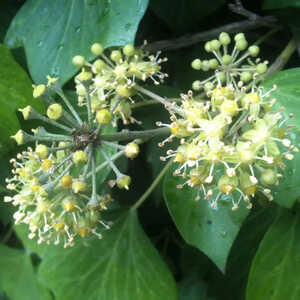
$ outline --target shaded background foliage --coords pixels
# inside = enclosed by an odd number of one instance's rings
[[[299,299],[298,279],[300,274],[299,211],[297,200],[300,194],[299,156],[288,165],[283,182],[276,188],[274,203],[267,203],[265,199],[257,197],[255,207],[249,212],[242,208],[237,212],[232,212],[225,204],[217,211],[211,211],[204,202],[194,202],[194,191],[190,189],[175,190],[178,178],[173,178],[170,172],[141,208],[138,215],[128,209],[147,188],[164,165],[158,158],[165,151],[157,147],[157,138],[142,146],[142,153],[137,160],[122,163],[132,177],[133,187],[129,192],[113,191],[115,207],[110,214],[119,218],[111,231],[106,232],[102,241],[92,240],[67,250],[52,246],[38,246],[35,241],[27,239],[26,228],[12,225],[13,208],[3,203],[3,197],[6,193],[4,181],[9,171],[8,160],[20,150],[10,141],[9,136],[19,128],[30,128],[18,115],[17,108],[30,104],[43,111],[42,105],[31,97],[31,84],[44,82],[46,74],[59,76],[67,89],[73,89],[72,79],[76,71],[71,64],[72,55],[82,54],[93,60],[89,53],[90,44],[97,41],[108,47],[134,43],[138,46],[148,39],[148,48],[154,50],[164,49],[169,61],[164,68],[170,76],[165,86],[156,88],[162,94],[172,98],[189,89],[193,80],[199,79],[200,74],[190,68],[190,62],[195,58],[204,56],[203,41],[215,37],[224,27],[233,33],[243,28],[249,41],[254,42],[274,27],[277,31],[262,44],[262,56],[271,62],[275,60],[280,64],[281,52],[291,39],[295,41],[298,52],[290,56],[284,70],[265,80],[264,87],[269,90],[275,83],[279,86],[274,95],[278,101],[278,106],[286,106],[286,114],[295,113],[294,126],[300,123],[299,109],[300,93],[299,83],[300,25],[299,20],[300,0],[277,0],[243,1],[247,12],[228,7],[229,3],[238,5],[240,1],[174,0],[129,0],[64,0],[58,1],[32,0],[22,1],[13,0],[0,2],[0,131],[1,172],[0,177],[0,299],[22,300],[27,299],[85,299],[130,300],[140,299],[221,300]],[[134,114],[143,124],[133,129],[153,129],[157,120],[165,121],[169,117],[158,104],[136,108]],[[298,125],[293,138],[295,143],[299,145],[299,129]]]

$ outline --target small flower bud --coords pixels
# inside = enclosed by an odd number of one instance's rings
[[[58,147],[62,148],[63,147],[67,147],[71,144],[68,142],[61,141],[60,143],[59,141]]]
[[[72,60],[73,65],[80,68],[83,66],[84,66],[85,62],[85,58],[82,56],[74,56]]]
[[[48,147],[46,145],[40,144],[36,146],[35,152],[38,156],[41,159],[45,159],[47,158],[49,154]]]
[[[220,43],[225,46],[229,44],[230,44],[231,40],[230,36],[225,32],[221,32],[223,33],[220,33],[219,38]]]
[[[135,49],[133,45],[127,44],[129,45],[125,45],[123,48],[123,51],[124,55],[129,56],[133,56],[135,53]]]
[[[277,175],[275,171],[271,169],[266,169],[261,173],[260,182],[264,185],[271,185],[276,184],[277,180]]]
[[[246,49],[248,45],[248,41],[247,43],[246,39],[238,39],[235,44],[236,48],[240,51],[242,51]]]
[[[209,63],[211,69],[216,69],[218,66],[219,65],[217,59],[211,59],[210,58]]]
[[[120,51],[119,50],[115,50],[113,51],[112,51],[110,56],[111,60],[117,63],[120,62],[121,58],[122,60],[122,55]]]
[[[260,50],[258,46],[254,45],[253,45],[249,47],[248,50],[251,56],[254,57],[258,56],[259,53],[259,49]]]
[[[214,88],[214,84],[212,82],[208,82],[206,83],[205,83],[204,87],[205,91],[209,91],[213,89]]]
[[[99,43],[94,43],[91,47],[91,52],[95,55],[100,55],[102,54],[104,50],[102,45]]]
[[[129,188],[129,186],[131,182],[131,178],[129,176],[125,175],[121,176],[117,181],[117,186],[121,189],[125,188],[127,191]]]
[[[217,77],[223,84],[226,80],[226,76],[224,72],[220,72],[218,74],[217,72]]]
[[[86,164],[88,162],[88,158],[87,154],[83,151],[82,150],[78,150],[73,153],[73,158],[72,156],[73,161],[76,165],[81,164]]]
[[[243,39],[245,40],[245,35],[243,33],[239,33],[235,35],[234,40],[237,41]]]
[[[137,143],[131,142],[132,143],[128,143],[125,148],[125,153],[126,157],[131,158],[136,158],[138,156],[139,152],[139,145]]]
[[[61,185],[64,187],[69,187],[72,183],[72,177],[70,175],[66,175],[62,177],[60,181]]]
[[[252,78],[252,74],[250,72],[246,71],[245,71],[241,73],[241,75],[240,79],[245,83],[249,82]]]
[[[49,119],[57,120],[58,119],[63,115],[63,109],[61,105],[57,103],[53,103],[55,104],[51,104],[48,108],[47,111],[47,115]]]
[[[211,52],[212,50],[210,42],[206,42],[204,47],[206,52]]]
[[[213,40],[210,42],[210,46],[213,51],[218,51],[221,45],[219,41],[220,40],[215,40],[217,39]]]
[[[85,182],[81,181],[73,181],[72,184],[72,189],[75,194],[81,193],[85,192],[87,188]]]
[[[222,62],[224,65],[228,65],[231,64],[232,60],[232,56],[231,56],[227,54],[222,57]]]
[[[202,65],[201,60],[199,59],[194,59],[191,64],[191,67],[196,70],[200,70]]]
[[[104,61],[100,59],[97,59],[93,64],[93,69],[98,73],[102,71],[104,68],[105,70],[106,65]]]
[[[36,98],[37,98],[43,95],[46,89],[46,86],[43,84],[39,85],[33,85],[33,97]]]
[[[199,91],[202,87],[201,81],[197,80],[195,81],[194,81],[192,85],[192,89],[196,91]]]
[[[210,69],[210,65],[208,60],[203,60],[202,63],[201,69],[204,71],[208,71]]]
[[[107,109],[102,109],[98,111],[97,110],[96,118],[98,123],[103,124],[109,124],[112,120],[112,113]]]
[[[117,95],[118,93],[121,97],[128,98],[134,95],[134,90],[125,85],[118,85],[116,89]]]
[[[264,74],[267,70],[267,65],[265,63],[261,63],[256,66],[256,71],[260,74]]]

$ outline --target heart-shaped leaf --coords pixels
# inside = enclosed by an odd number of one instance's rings
[[[275,300],[289,299],[290,300],[296,300],[300,299],[299,279],[300,267],[300,241],[298,237],[300,230],[300,218],[299,211],[296,215],[289,211],[286,211],[277,221],[272,224],[261,243],[259,248],[253,261],[248,282],[246,300],[258,300],[262,299]]]
[[[148,4],[148,0],[130,0],[126,1],[118,0],[105,1],[99,0],[63,0],[57,1],[27,0],[13,20],[7,33],[5,41],[10,48],[14,48],[24,46],[30,72],[34,81],[38,83],[45,82],[47,74],[60,77],[61,82],[64,83],[76,73],[76,69],[72,64],[72,57],[76,55],[83,55],[89,60],[93,59],[90,49],[91,44],[95,42],[100,42],[106,47],[133,43],[138,24],[143,16]]]
[[[231,206],[231,202],[219,200],[219,208],[215,210],[211,208],[208,201],[203,199],[196,200],[197,194],[197,188],[185,187],[181,189],[176,188],[178,184],[182,184],[182,178],[173,176],[171,170],[166,176],[164,184],[164,195],[168,208],[175,223],[179,231],[187,243],[196,247],[203,252],[218,266],[220,270],[224,272],[227,258],[233,242],[243,221],[249,212],[242,204],[238,210],[232,211]]]
[[[272,98],[276,98],[276,109],[278,110],[283,107],[285,108],[283,113],[287,119],[289,114],[293,114],[294,116],[291,120],[287,121],[287,125],[294,125],[295,127],[292,131],[292,143],[300,149],[300,88],[299,84],[300,72],[300,68],[296,68],[282,71],[272,76],[263,83],[264,89],[268,92],[275,84],[278,88],[271,93]],[[285,160],[286,169],[283,173],[284,176],[280,180],[279,186],[274,188],[274,201],[285,207],[292,207],[296,200],[300,195],[300,153],[294,153],[294,159],[290,161]]]
[[[39,275],[43,283],[53,290],[57,300],[80,300],[88,297],[89,300],[103,299],[116,300],[149,300],[166,299],[173,300],[177,299],[177,293],[174,281],[171,274],[153,246],[141,228],[138,221],[136,213],[133,211],[115,223],[111,229],[103,233],[103,240],[95,238],[89,241],[87,247],[79,243],[73,247],[68,249],[63,249],[60,247],[52,247],[44,254],[40,269]]]

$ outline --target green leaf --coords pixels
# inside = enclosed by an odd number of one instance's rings
[[[248,283],[246,300],[259,300],[263,299],[274,300],[281,300],[283,299],[296,300],[300,299],[299,277],[300,271],[300,261],[299,257],[300,249],[300,240],[298,236],[300,231],[300,219],[299,212],[296,214],[290,211],[287,211],[275,222],[271,226],[260,245],[259,249],[255,257],[252,265]]]
[[[170,1],[166,0],[162,1],[158,0],[151,0],[150,5],[151,9],[154,11],[158,18],[161,18],[168,26],[171,30],[177,33],[181,33],[189,31],[197,28],[199,21],[213,13],[219,8],[225,4],[225,0],[217,0],[213,1],[207,0],[172,0]]]
[[[41,285],[38,281],[31,262],[30,256],[22,250],[15,249],[0,245],[0,288],[13,300],[30,300],[34,299],[45,300],[51,300],[52,298],[50,292]]]
[[[77,70],[71,63],[73,55],[83,55],[89,60],[93,59],[90,49],[91,44],[95,42],[101,42],[105,48],[110,46],[123,45],[129,43],[133,43],[138,24],[143,16],[148,4],[148,0],[130,0],[126,1],[120,0],[64,0],[58,1],[28,0],[19,11],[12,22],[5,39],[6,43],[10,48],[14,48],[24,46],[30,72],[34,81],[39,83],[45,81],[47,74],[60,77],[61,82],[65,83],[75,74]]]
[[[300,0],[264,0],[262,5],[263,9],[278,9],[290,7],[300,7]]]
[[[244,299],[248,277],[252,261],[258,248],[259,244],[263,238],[265,233],[274,220],[278,206],[274,204],[275,205],[268,205],[264,208],[260,207],[253,207],[250,213],[244,223],[231,249],[226,269],[226,283],[224,287],[224,292],[218,294],[223,296],[222,300],[229,299],[227,300],[237,299],[241,300]],[[248,247],[244,245],[252,245]],[[259,202],[259,199],[255,200]],[[217,291],[220,291],[219,287]]]
[[[175,284],[171,274],[155,249],[152,245],[140,226],[135,212],[132,212],[116,222],[110,230],[103,232],[103,240],[93,239],[87,241],[88,245],[85,246],[79,243],[73,247],[68,249],[56,248],[52,247],[47,253],[41,263],[39,275],[43,283],[52,289],[56,297],[56,300],[80,300],[85,299],[88,295],[89,300],[103,299],[116,300],[151,300],[164,299],[173,300],[177,299],[177,294]]]
[[[184,279],[184,280],[179,283],[179,300],[214,300],[215,298],[207,296],[207,285],[199,275],[196,271],[185,278]]]
[[[187,243],[196,247],[203,252],[217,265],[220,270],[224,272],[227,258],[233,242],[243,221],[246,217],[249,211],[242,204],[239,209],[235,211],[231,210],[232,203],[219,199],[217,211],[211,208],[208,201],[203,199],[195,200],[198,192],[197,188],[185,187],[181,189],[176,188],[178,184],[183,184],[182,178],[173,176],[171,169],[166,176],[164,184],[164,196],[169,210],[177,228]]]
[[[22,108],[30,104],[37,109],[41,109],[37,100],[33,100],[31,82],[24,70],[15,62],[10,52],[5,46],[0,44],[0,107],[1,105],[0,116],[1,121],[0,124],[0,152],[4,152],[16,145],[16,143],[9,137],[17,132],[20,126],[16,113],[18,108]]]
[[[289,113],[293,113],[294,117],[286,123],[295,126],[292,132],[293,132],[291,142],[299,148],[300,144],[300,89],[299,84],[300,72],[300,68],[296,68],[282,71],[272,76],[263,83],[265,91],[270,90],[275,85],[277,85],[277,89],[270,96],[277,99],[276,105],[275,109],[279,110],[283,106],[285,109],[284,114],[287,118]],[[285,160],[286,168],[283,173],[284,177],[280,179],[280,183],[278,187],[274,188],[274,201],[283,206],[289,208],[294,204],[296,200],[300,195],[300,153],[295,153],[295,158],[291,161]]]

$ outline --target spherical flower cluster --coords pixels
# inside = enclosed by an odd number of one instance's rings
[[[160,147],[174,138],[180,139],[180,146],[175,150],[167,150],[167,156],[160,159],[164,160],[171,158],[180,165],[173,174],[187,179],[185,183],[177,187],[182,188],[185,184],[194,187],[199,187],[197,199],[203,194],[204,198],[209,200],[212,208],[217,208],[220,197],[232,200],[232,210],[237,209],[242,200],[246,202],[247,209],[252,207],[251,198],[258,191],[264,194],[268,199],[272,201],[271,187],[277,184],[282,175],[279,171],[285,168],[284,161],[293,159],[293,152],[299,152],[289,139],[289,127],[285,126],[288,117],[284,118],[282,112],[273,112],[272,108],[275,102],[270,96],[275,87],[266,93],[256,84],[259,74],[254,73],[252,77],[257,79],[248,86],[244,86],[241,77],[237,77],[237,68],[233,62],[232,65],[220,66],[226,72],[224,81],[220,80],[219,69],[205,84],[211,83],[211,88],[205,90],[207,99],[200,99],[194,96],[190,90],[187,95],[182,95],[182,100],[180,104],[170,103],[166,106],[170,113],[171,124],[163,124],[158,121],[158,126],[169,126],[172,135],[160,144]],[[224,45],[224,52],[230,40],[229,35],[221,34],[219,43],[211,41],[210,48],[206,43],[205,48],[219,56],[219,46]],[[237,56],[236,51],[246,49],[245,39],[239,46],[237,38],[244,35],[238,34],[232,56],[232,63]],[[244,60],[251,52],[248,48],[249,54],[244,56]],[[217,43],[218,47],[211,46]],[[226,43],[223,37],[227,37]]]
[[[11,202],[14,206],[18,206],[18,210],[14,213],[15,224],[23,223],[28,224],[30,232],[29,238],[38,237],[38,243],[46,242],[48,243],[53,242],[56,244],[63,240],[65,247],[74,245],[74,237],[78,235],[84,238],[90,234],[93,234],[101,238],[101,234],[97,230],[97,226],[100,223],[109,229],[109,225],[101,220],[100,212],[106,208],[106,206],[111,200],[110,195],[100,196],[97,195],[97,206],[90,207],[86,205],[88,199],[88,191],[89,187],[84,178],[77,176],[72,176],[73,170],[76,166],[72,162],[72,155],[74,162],[76,154],[81,152],[76,150],[73,155],[65,142],[60,142],[59,147],[63,150],[58,150],[54,153],[45,144],[38,144],[34,151],[29,146],[28,150],[18,154],[17,159],[12,159],[14,178],[7,179],[7,188],[17,193],[13,197],[7,196],[4,199],[5,202]]]
[[[88,113],[80,115],[63,92],[59,84],[58,78],[52,78],[48,76],[48,84],[33,86],[33,96],[37,98],[42,97],[47,107],[45,114],[41,114],[30,106],[20,109],[25,120],[34,119],[40,120],[46,124],[47,130],[42,126],[32,130],[33,134],[29,134],[20,129],[12,138],[20,145],[31,142],[35,144],[34,149],[30,147],[17,155],[17,159],[12,159],[13,169],[13,177],[7,180],[7,187],[14,195],[4,197],[6,202],[10,202],[18,208],[14,216],[16,224],[23,223],[28,224],[30,229],[29,238],[38,237],[38,243],[44,242],[57,244],[62,241],[65,247],[72,246],[77,235],[84,238],[93,234],[101,239],[101,234],[98,230],[99,223],[109,229],[108,224],[103,221],[101,213],[112,200],[108,194],[98,194],[97,173],[103,171],[108,165],[115,174],[115,179],[110,181],[111,188],[115,185],[122,189],[128,189],[131,181],[129,176],[120,172],[113,161],[124,155],[129,158],[135,158],[139,153],[139,141],[131,141],[126,145],[120,145],[113,135],[105,134],[103,129],[108,126],[112,126],[115,107],[105,105],[100,109],[94,109],[92,95],[100,93],[100,89],[95,87],[93,76],[107,76],[110,68],[105,62],[103,72],[96,72],[94,66],[84,70],[75,79],[77,85],[82,84],[89,92],[83,97]],[[124,47],[123,52],[129,57],[133,57],[124,61],[128,63],[141,63],[142,56],[127,52],[130,47]],[[147,66],[146,71],[149,77],[153,75],[150,71],[150,67],[159,68],[155,61],[145,62]],[[81,76],[84,72],[92,74],[90,80],[83,79]],[[99,51],[99,45],[92,45],[92,52]],[[57,128],[54,133],[48,132],[49,128]],[[61,103],[57,100],[56,96],[61,97]],[[100,157],[104,158],[104,162],[100,163]],[[117,58],[118,66],[121,62]],[[101,91],[106,93],[106,88]],[[124,85],[129,83],[124,81]]]
[[[207,91],[213,90],[216,86],[225,85],[229,85],[231,84],[235,86],[237,82],[245,83],[249,83],[260,75],[264,74],[267,70],[267,61],[261,63],[261,59],[257,57],[260,50],[257,45],[252,45],[248,47],[248,43],[243,33],[236,34],[234,38],[234,45],[231,53],[229,53],[231,49],[231,37],[226,33],[224,32],[219,35],[219,39],[215,39],[211,41],[206,42],[204,47],[206,52],[211,53],[216,57],[209,60],[204,60],[196,59],[191,62],[192,69],[204,71],[214,71],[212,76],[202,81],[197,80],[193,82],[192,88],[196,91],[203,89]]]
[[[162,82],[167,75],[161,72],[161,68],[160,64],[167,60],[159,58],[159,53],[155,56],[147,54],[141,49],[136,49],[131,45],[126,45],[120,50],[115,50],[111,51],[109,57],[105,55],[103,47],[97,43],[92,45],[91,50],[93,54],[99,57],[91,64],[86,61],[84,57],[76,55],[73,59],[73,64],[81,69],[80,73],[75,77],[76,89],[79,105],[87,105],[89,102],[91,106],[91,112],[94,113],[94,120],[101,124],[106,124],[114,120],[115,124],[117,119],[121,119],[124,124],[137,122],[132,116],[130,104],[134,100],[131,98],[137,94],[135,87],[138,81],[145,81],[150,78],[156,84]]]

